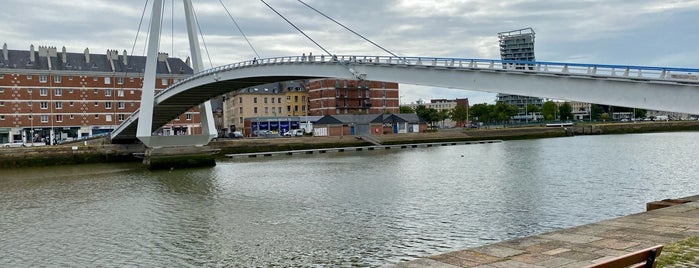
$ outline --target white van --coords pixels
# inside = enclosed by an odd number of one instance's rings
[[[284,136],[303,136],[304,134],[304,129],[293,129],[295,130],[291,130],[285,133],[284,132]]]

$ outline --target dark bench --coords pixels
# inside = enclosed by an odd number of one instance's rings
[[[641,268],[655,268],[655,261],[656,257],[660,255],[663,245],[656,245],[658,246],[651,247],[608,260],[603,261],[586,267],[589,268],[618,268],[622,267]]]

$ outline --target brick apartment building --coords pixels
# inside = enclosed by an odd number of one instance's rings
[[[310,111],[309,115],[316,116],[342,114],[366,114],[399,113],[399,88],[397,83],[379,81],[327,79],[313,80],[309,81],[308,91],[310,99]]]
[[[37,51],[31,45],[29,50],[8,50],[6,43],[2,49],[0,57],[0,142],[43,140],[57,140],[92,136],[109,132],[129,117],[140,105],[141,90],[146,59],[144,56],[127,56],[125,50],[121,56],[117,50],[109,50],[104,54],[91,54],[87,48],[81,53],[67,53],[65,47],[60,52],[54,47],[38,47]],[[167,54],[161,52],[158,57],[156,92],[192,74],[192,70],[187,63],[177,58],[169,58]],[[158,131],[165,135],[201,133],[198,111],[192,110],[180,116]]]

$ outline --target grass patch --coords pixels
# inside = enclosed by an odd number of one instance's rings
[[[692,267],[699,266],[699,237],[692,237],[665,245],[660,255],[656,260],[657,266],[658,268],[665,267],[673,267],[673,265],[684,265],[687,267]]]

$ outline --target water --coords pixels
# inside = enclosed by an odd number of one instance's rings
[[[643,211],[647,201],[695,195],[699,185],[695,156],[699,148],[699,132],[595,136],[519,141],[490,144],[288,156],[220,161],[215,168],[150,172],[135,164],[71,166],[0,171],[0,267],[57,266],[182,266],[186,267],[317,266],[378,266],[578,225]]]

